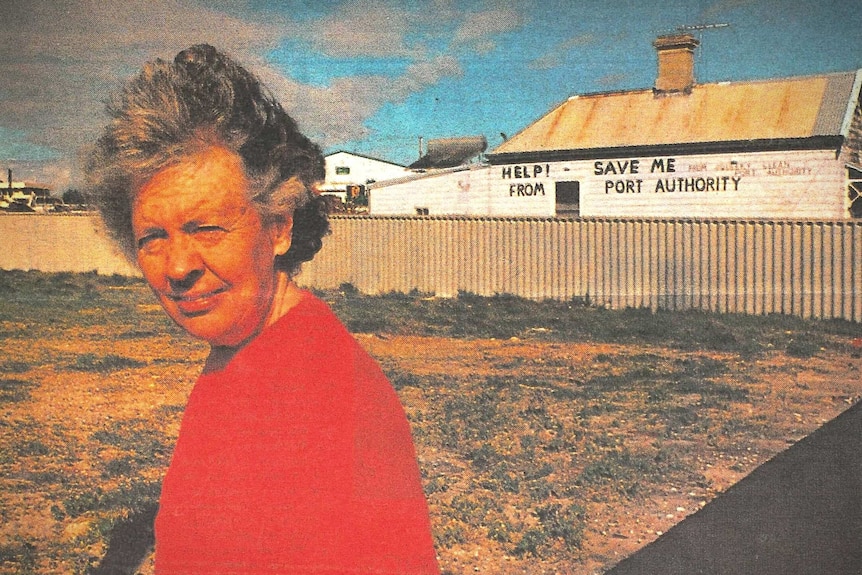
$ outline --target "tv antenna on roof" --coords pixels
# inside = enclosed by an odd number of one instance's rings
[[[677,29],[678,32],[694,31],[699,31],[719,28],[723,28],[730,27],[730,23],[717,23],[713,24],[704,24],[686,25],[678,26]]]
[[[684,25],[678,26],[675,30],[679,33],[684,33],[689,32],[696,33],[700,36],[703,31],[716,29],[727,28],[731,26],[729,23],[700,23],[702,24]],[[705,50],[702,47],[696,56],[703,66],[705,64],[704,57]]]

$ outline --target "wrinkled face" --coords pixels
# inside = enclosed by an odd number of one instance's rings
[[[272,302],[276,283],[275,256],[286,252],[290,244],[289,225],[266,225],[249,199],[249,186],[239,157],[225,148],[214,146],[186,157],[176,164],[159,171],[137,191],[132,208],[132,221],[137,247],[137,258],[144,277],[171,318],[189,333],[216,346],[238,346],[255,336],[264,327]]]

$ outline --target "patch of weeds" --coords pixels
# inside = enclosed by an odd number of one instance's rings
[[[600,375],[592,378],[585,382],[584,387],[590,389],[602,392],[607,391],[612,391],[629,390],[635,388],[645,380],[653,380],[656,375],[655,370],[648,366],[638,366],[619,374],[614,374]]]
[[[98,539],[103,540],[109,539],[112,531],[117,524],[117,518],[103,515],[97,518],[91,529],[97,535]]]
[[[685,394],[700,394],[702,405],[721,405],[721,402],[744,402],[749,400],[749,393],[747,389],[719,382],[683,377],[675,382],[659,386],[649,391],[648,401],[654,403],[658,401],[651,401],[651,397],[661,397],[665,400],[670,400],[672,395]]]
[[[587,464],[575,480],[576,485],[583,486],[610,483],[616,483],[625,494],[631,484],[644,477],[655,476],[659,470],[659,464],[655,459],[646,455],[633,454],[626,449],[608,452],[597,460]]]
[[[727,366],[725,362],[720,360],[708,357],[694,357],[679,359],[674,361],[674,366],[681,369],[682,375],[704,379],[717,377],[725,374],[727,370]]]
[[[419,389],[426,389],[444,387],[442,386],[452,387],[455,382],[453,377],[446,375],[419,375],[396,368],[391,368],[385,370],[388,377],[394,389],[400,390],[406,387],[413,387]]]
[[[15,403],[28,400],[30,396],[29,390],[36,386],[33,382],[17,379],[0,379],[0,402]]]
[[[548,538],[561,540],[566,548],[571,551],[580,548],[583,537],[585,518],[585,511],[583,507],[573,504],[565,508],[555,502],[537,509],[535,513],[543,527]]]
[[[696,408],[691,406],[673,406],[660,410],[659,415],[663,420],[666,426],[666,435],[672,435],[701,422],[701,417],[698,413]]]
[[[530,481],[529,492],[531,500],[537,502],[546,500],[557,493],[553,484],[544,478],[534,480]]]
[[[60,484],[64,482],[67,476],[55,471],[40,471],[36,472],[27,473],[25,478],[32,483],[38,485],[43,485]]]
[[[102,504],[103,508],[117,508],[128,509],[134,512],[138,512],[148,507],[157,502],[161,491],[161,481],[151,481],[141,480],[139,481],[131,481],[123,484],[118,488],[106,493],[102,498]]]
[[[25,373],[33,367],[28,362],[20,361],[16,361],[6,361],[0,364],[0,373],[11,373],[20,374]]]
[[[560,431],[563,425],[559,423],[556,418],[549,414],[546,408],[540,404],[533,404],[523,410],[520,414],[524,419],[530,423],[532,428],[538,430],[549,430]]]
[[[719,319],[715,315],[696,310],[691,310],[684,313],[684,317],[679,319],[682,326],[677,346],[681,349],[700,349],[724,352],[737,353],[741,355],[752,355],[762,351],[762,346],[744,330],[740,330]]]
[[[598,451],[602,453],[611,449],[616,449],[621,445],[623,440],[619,436],[601,432],[591,437],[590,444],[587,445],[587,452],[593,452]]]
[[[144,281],[142,278],[129,276],[125,276],[118,274],[113,274],[109,276],[103,275],[98,276],[98,283],[104,286],[111,287],[124,287],[142,285]]]
[[[157,337],[161,335],[161,333],[154,330],[145,330],[136,329],[132,330],[126,331],[116,336],[118,339],[123,340],[144,339],[153,337]]]
[[[354,312],[354,316],[349,319],[346,323],[347,329],[352,333],[385,333],[388,329],[389,323],[385,317],[382,317],[372,312]]]
[[[111,491],[105,491],[100,487],[78,486],[71,488],[62,502],[65,513],[70,517],[74,518],[91,511],[108,510],[125,510],[133,512],[137,512],[154,504],[158,499],[161,489],[160,482],[136,481],[132,482],[126,482]]]
[[[551,394],[555,400],[571,400],[580,399],[583,395],[577,390],[559,385],[550,380],[527,376],[519,378],[519,385],[532,391]]]
[[[547,536],[543,528],[531,528],[524,532],[517,544],[512,548],[511,553],[516,556],[530,555],[535,557],[539,557],[539,549],[547,542]]]
[[[424,490],[427,497],[436,493],[446,493],[449,489],[449,481],[443,476],[438,476],[432,478],[425,482]]]
[[[480,479],[478,484],[482,487],[491,491],[510,493],[516,494],[520,492],[520,479],[518,475],[506,467],[501,465],[493,469],[490,474]]]
[[[534,451],[539,444],[539,440],[535,435],[531,433],[532,434],[525,434],[521,436],[519,441],[522,449],[526,451]]]
[[[578,413],[581,418],[588,418],[605,414],[617,412],[622,410],[622,407],[614,403],[608,402],[600,402],[596,403],[590,403],[584,406]]]
[[[53,519],[58,522],[63,520],[66,518],[66,514],[60,506],[55,504],[50,507],[50,512]]]
[[[495,517],[487,524],[487,539],[503,543],[509,543],[511,540],[513,529],[512,525],[503,517]]]
[[[485,389],[471,397],[458,396],[445,402],[442,409],[446,425],[442,426],[442,446],[446,448],[461,449],[468,447],[471,442],[480,441],[487,441],[495,431],[502,432],[507,426],[506,418],[499,413],[498,408],[500,401],[499,394],[494,391]]]
[[[785,353],[793,357],[806,359],[813,357],[820,352],[823,345],[823,341],[815,337],[797,337],[789,340],[785,347]]]
[[[0,446],[0,465],[7,465],[11,464],[15,462],[16,458],[12,450],[4,446]]]
[[[127,476],[131,474],[133,470],[133,459],[127,456],[111,460],[105,464],[101,475],[103,479],[108,479],[112,477],[123,476]]]
[[[449,505],[449,509],[451,516],[463,523],[469,525],[473,523],[481,522],[484,516],[484,511],[482,502],[472,495],[458,495],[452,499]]]
[[[736,387],[725,383],[711,383],[702,393],[704,399],[709,398],[720,400],[736,402],[741,402],[748,401],[750,393],[748,389],[740,387]]]
[[[584,434],[582,430],[577,430],[569,429],[561,425],[557,432],[545,446],[545,450],[549,452],[559,452],[570,451],[577,448],[580,440]]]
[[[162,405],[158,407],[157,412],[161,415],[165,415],[170,416],[183,413],[185,409],[185,405],[181,404],[175,404],[173,405]]]
[[[42,456],[50,454],[51,452],[50,448],[37,439],[31,439],[29,440],[23,440],[13,445],[13,449],[16,454],[21,457]]]
[[[554,472],[554,467],[549,463],[543,463],[540,467],[532,468],[525,472],[524,477],[528,480],[534,480],[544,478],[550,475]]]
[[[92,439],[97,442],[117,448],[125,452],[129,461],[141,465],[154,465],[163,463],[169,451],[168,445],[160,432],[145,421],[133,419],[129,420],[114,421],[108,429],[99,430],[92,434]]]
[[[35,573],[36,563],[36,547],[29,542],[19,540],[14,542],[0,545],[0,566],[17,567],[15,572],[23,574]]]
[[[490,467],[498,465],[502,459],[501,455],[489,444],[484,443],[477,449],[471,451],[466,454],[467,459],[470,461],[474,469],[481,471],[489,469]]]
[[[732,437],[742,435],[752,435],[756,437],[763,437],[770,433],[771,427],[765,423],[759,425],[753,421],[749,421],[735,417],[731,417],[722,423],[721,428],[720,435],[724,437]]]
[[[77,371],[104,373],[145,366],[147,363],[130,358],[113,354],[109,354],[101,357],[91,353],[86,353],[76,357],[75,362],[68,368]]]
[[[433,530],[433,536],[435,541],[435,545],[439,548],[449,548],[462,543],[466,542],[466,532],[464,526],[457,521],[453,520],[444,520],[442,523],[438,522]]]
[[[667,386],[657,386],[647,390],[646,402],[650,404],[660,403],[664,403],[670,399],[671,395]]]
[[[591,341],[624,344],[641,341],[688,350],[708,350],[752,356],[772,348],[783,349],[788,331],[803,340],[811,331],[852,336],[859,331],[853,323],[839,320],[805,320],[772,314],[764,316],[747,316],[743,314],[721,314],[697,310],[676,311],[633,308],[614,310],[592,307],[581,302],[535,301],[509,295],[481,296],[461,291],[457,298],[436,298],[415,291],[408,294],[394,293],[376,296],[362,295],[353,285],[345,284],[338,290],[317,290],[321,297],[330,303],[343,322],[353,331],[398,333],[404,335],[435,335],[470,338],[474,337],[503,339],[514,336],[554,341]],[[608,353],[595,358],[598,362],[613,361]]]
[[[99,509],[102,496],[104,495],[100,487],[96,487],[92,489],[84,488],[71,488],[62,501],[63,509],[68,516],[75,518],[89,511]]]

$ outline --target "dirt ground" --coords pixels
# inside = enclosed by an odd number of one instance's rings
[[[453,388],[394,380],[414,429],[418,455],[427,486],[446,486],[427,490],[442,570],[451,573],[561,573],[587,575],[601,572],[653,540],[773,456],[852,405],[862,395],[861,356],[855,339],[852,353],[826,350],[806,359],[775,352],[747,360],[712,353],[708,358],[733,365],[722,377],[748,395],[704,408],[698,425],[688,423],[673,431],[641,407],[645,400],[641,389],[614,396],[617,408],[585,415],[588,406],[563,399],[547,406],[547,414],[560,424],[536,432],[540,444],[565,429],[581,429],[564,455],[554,452],[548,456],[550,494],[498,493],[481,485],[483,476],[454,449],[440,447],[432,417],[438,407],[482,391],[478,388],[491,377],[513,378],[525,404],[518,413],[530,413],[528,404],[543,392],[535,377],[578,391],[590,374],[613,372],[629,358],[651,356],[659,366],[706,357],[703,353],[687,353],[661,348],[520,340],[468,339],[360,334],[356,338],[392,374],[411,373],[424,381],[459,381]],[[73,514],[71,507],[94,489],[113,494],[128,485],[159,481],[177,431],[183,405],[207,352],[203,345],[169,335],[114,338],[94,326],[39,339],[39,344],[13,336],[18,326],[4,325],[5,345],[20,349],[18,367],[3,374],[4,382],[27,381],[26,395],[1,403],[0,546],[0,573],[82,573],[104,554],[113,516],[101,506]],[[564,549],[558,540],[534,552],[516,552],[519,535],[489,537],[488,517],[498,517],[523,531],[535,523],[534,508],[551,500],[582,506],[583,533],[575,548]],[[633,452],[671,453],[675,462],[659,475],[636,478],[637,490],[618,488],[611,479],[585,483],[583,464],[596,438]],[[140,365],[105,373],[67,368],[74,357],[107,352],[140,361]],[[136,464],[134,451],[141,446],[95,440],[111,429],[135,431],[128,441],[139,442],[158,429],[157,443],[169,449],[154,449],[154,464]],[[491,439],[498,453],[526,458],[526,437],[537,428],[522,427],[518,441],[502,435]],[[476,523],[451,511],[456,502],[491,509]],[[577,486],[563,494],[554,492],[560,484]],[[36,556],[26,562],[20,557],[30,549]],[[144,562],[141,573],[152,573],[151,562]],[[538,449],[536,458],[550,452]]]
[[[559,573],[586,575],[601,573],[655,539],[776,454],[848,408],[862,397],[862,358],[831,353],[802,360],[779,354],[757,360],[735,374],[758,399],[752,404],[730,406],[740,427],[747,421],[770,427],[770,433],[753,432],[721,437],[692,436],[673,439],[687,450],[688,476],[698,478],[694,484],[652,483],[639,498],[600,498],[589,504],[581,552],[573,563],[516,558],[483,542],[457,546],[441,557],[441,567],[454,573]],[[492,374],[494,364],[517,356],[528,362],[590,366],[600,355],[623,356],[641,353],[665,353],[669,350],[637,349],[628,346],[485,340],[468,341],[434,338],[394,337],[385,339],[372,335],[358,335],[361,342],[378,359],[397,362],[403,370],[419,373],[446,373],[466,378]],[[648,437],[636,420],[616,427],[628,445],[634,445]],[[429,466],[445,464],[436,450],[420,449],[419,459]],[[439,511],[435,496],[430,496],[432,517]],[[404,398],[409,413],[412,397]],[[606,421],[608,428],[616,424]]]

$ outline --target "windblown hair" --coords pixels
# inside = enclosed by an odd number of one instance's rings
[[[240,155],[251,190],[251,199],[266,221],[293,215],[292,244],[287,253],[276,258],[276,268],[295,276],[303,262],[311,260],[322,245],[322,238],[329,230],[325,202],[313,192],[314,185],[324,178],[324,161],[319,147],[301,133],[296,123],[264,88],[256,77],[230,58],[209,45],[197,45],[180,52],[171,63],[160,59],[149,63],[110,100],[107,107],[111,119],[87,161],[88,192],[99,209],[106,226],[125,254],[134,262],[136,250],[131,215],[135,192],[159,171],[208,146],[220,145]]]

